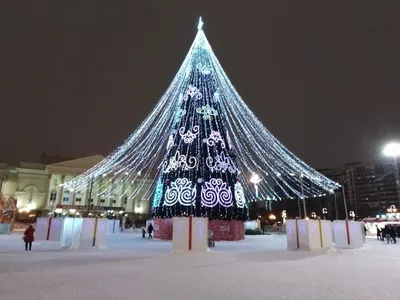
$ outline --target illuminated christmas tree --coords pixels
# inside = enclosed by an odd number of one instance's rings
[[[143,187],[143,183],[156,173],[153,185],[147,190],[144,197],[148,199],[152,198],[152,212],[155,217],[168,218],[175,216],[186,216],[190,215],[207,217],[211,219],[244,220],[247,215],[247,202],[256,199],[269,201],[287,198],[317,197],[327,192],[331,193],[339,186],[313,169],[287,149],[268,131],[240,97],[229,80],[216,57],[202,29],[203,24],[200,18],[197,35],[183,63],[171,84],[153,110],[132,135],[128,137],[126,142],[99,164],[65,185],[72,190],[86,190],[96,182],[106,176],[113,182],[119,181],[124,185],[130,185],[135,182],[134,188],[125,190],[123,197],[134,198]],[[112,185],[106,189],[94,191],[103,194],[111,193]]]

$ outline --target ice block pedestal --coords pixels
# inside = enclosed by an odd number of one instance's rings
[[[61,248],[67,248],[74,249],[78,250],[84,248],[90,248],[94,247],[101,248],[105,248],[107,245],[107,219],[85,218],[65,218],[62,232],[61,237]]]
[[[287,250],[311,250],[325,248],[329,248],[333,246],[332,235],[331,222],[326,220],[308,220],[300,219],[296,220],[286,220],[287,244]]]
[[[208,218],[182,217],[184,218],[173,217],[173,227],[172,248],[173,252],[177,253],[188,252],[188,251],[201,252],[207,251],[208,247]]]
[[[35,240],[40,241],[50,240],[51,241],[60,241],[63,228],[64,219],[62,218],[56,218],[50,217],[48,218],[37,218],[36,222],[35,235]]]
[[[112,219],[107,221],[107,233],[108,235],[117,234],[121,232],[120,226],[120,220]]]
[[[365,241],[365,237],[364,224],[361,222],[352,221],[348,220],[338,220],[333,222],[333,232],[335,243],[335,248],[358,248],[363,247]]]

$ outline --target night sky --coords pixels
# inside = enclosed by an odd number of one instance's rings
[[[95,154],[106,155],[120,144],[151,110],[170,83],[181,64],[196,34],[198,15],[203,17],[205,32],[218,58],[240,95],[270,131],[296,154],[316,168],[339,166],[348,162],[381,159],[381,144],[400,135],[400,1],[297,1],[230,1],[226,0],[200,1],[177,0],[143,1],[8,1],[0,2],[0,71],[1,135],[0,160],[13,163],[21,161],[38,161],[42,152],[70,157],[78,157]]]

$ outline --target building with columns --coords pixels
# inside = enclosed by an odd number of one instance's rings
[[[105,177],[101,180],[93,184],[93,192],[89,198],[89,186],[86,191],[78,192],[74,192],[64,189],[62,184],[81,174],[93,166],[101,161],[103,157],[98,155],[49,164],[22,163],[17,167],[10,166],[6,164],[0,164],[0,190],[2,195],[7,199],[13,196],[17,201],[18,217],[22,218],[24,214],[39,216],[46,216],[53,211],[60,214],[87,214],[100,215],[108,212],[112,214],[122,213],[128,215],[131,220],[146,219],[148,216],[150,205],[149,200],[142,198],[150,188],[152,181],[150,178],[143,186],[138,194],[132,197],[130,191],[136,187],[134,182],[129,184],[118,182],[112,182],[109,178]],[[98,191],[104,190],[112,186],[115,191],[112,197],[99,195]]]

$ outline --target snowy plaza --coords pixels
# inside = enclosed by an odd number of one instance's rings
[[[32,300],[57,299],[83,300],[122,299],[267,299],[400,299],[400,292],[396,287],[396,283],[400,278],[400,245],[383,243],[374,239],[369,239],[363,248],[352,250],[286,251],[286,235],[247,236],[244,241],[226,242],[217,242],[216,247],[206,253],[173,254],[171,250],[171,242],[146,239],[142,239],[139,232],[109,236],[109,248],[100,250],[60,250],[60,244],[55,242],[34,242],[32,252],[25,252],[20,234],[4,235],[0,236],[0,271],[1,299],[28,299]]]
[[[365,237],[368,230],[358,217],[358,202],[353,197],[347,202],[343,182],[339,183],[316,170],[286,147],[265,127],[237,92],[218,60],[203,30],[203,20],[199,18],[196,36],[182,64],[171,83],[152,110],[126,140],[104,159],[73,174],[53,166],[39,171],[50,192],[39,191],[37,177],[29,180],[29,187],[16,180],[13,194],[8,188],[0,200],[0,223],[7,219],[7,229],[0,232],[9,233],[17,217],[23,214],[36,219],[35,231],[31,225],[23,232],[0,235],[0,300],[76,300],[127,299],[147,300],[260,299],[287,300],[358,299],[400,299],[400,292],[396,285],[400,280],[400,245]],[[272,203],[283,200],[297,202],[297,208],[289,211],[289,206],[273,210]],[[397,237],[395,222],[381,231],[383,235]],[[395,144],[388,153],[395,159],[397,169],[389,171],[398,173],[396,157],[400,148]],[[340,221],[337,197],[341,197],[345,217]],[[140,229],[124,232],[138,227],[143,226],[143,234],[154,234],[154,238],[142,238]],[[275,229],[277,234],[264,234],[266,225]],[[380,179],[371,175],[365,187]],[[25,170],[16,168],[12,174],[24,174]],[[282,122],[297,127],[286,118],[282,115]],[[387,212],[396,213],[396,206],[392,204]],[[61,183],[51,172],[61,173]],[[246,220],[258,225],[248,229]],[[265,101],[262,93],[257,101]],[[322,218],[315,210],[322,212]]]

